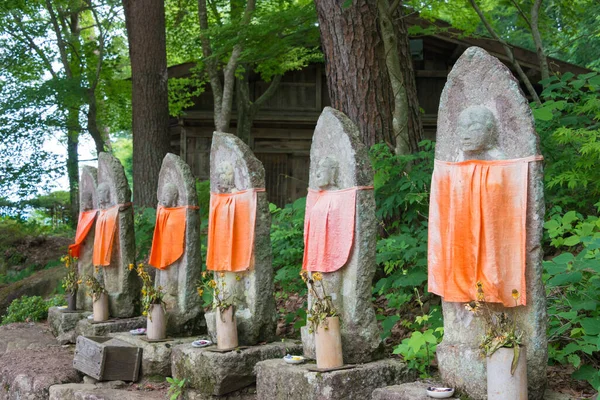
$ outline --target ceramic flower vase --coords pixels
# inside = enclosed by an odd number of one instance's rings
[[[220,307],[217,307],[216,320],[217,348],[222,350],[234,348],[238,346],[238,342],[237,325],[235,315],[235,310],[233,306],[230,306],[221,312]]]
[[[340,325],[339,317],[327,317],[325,323],[320,323],[315,333],[315,345],[317,368],[328,369],[335,368],[343,366],[343,358]]]
[[[166,316],[164,308],[159,304],[151,304],[148,312],[147,325],[147,329],[146,333],[149,340],[162,340],[166,338]]]
[[[76,311],[77,307],[77,292],[76,290],[72,292],[67,294],[67,310],[70,311]]]
[[[515,400],[527,400],[528,396],[527,383],[527,364],[525,347],[520,346],[520,354],[514,374],[511,374],[511,367],[515,353],[513,348],[501,348],[496,351],[489,357],[487,357],[487,386],[488,400],[504,400],[508,399]]]
[[[105,292],[100,294],[93,294],[93,318],[95,322],[105,321],[109,319],[108,300],[108,296]]]

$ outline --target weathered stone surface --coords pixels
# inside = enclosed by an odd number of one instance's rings
[[[15,400],[40,400],[48,398],[48,390],[51,385],[62,383],[77,382],[81,380],[80,374],[72,368],[73,353],[71,349],[59,346],[46,325],[42,324],[12,324],[0,327],[0,399]]]
[[[65,267],[55,267],[35,272],[34,274],[16,282],[0,287],[0,315],[4,315],[9,305],[16,299],[23,296],[40,296],[44,298],[48,297],[55,293],[57,289],[61,286],[61,282],[67,273]],[[65,253],[67,249],[65,245]]]
[[[107,388],[103,385],[85,384],[66,384],[51,386],[49,392],[49,400],[163,400],[168,397],[164,391],[141,391]]]
[[[87,311],[79,312],[65,312],[57,307],[50,307],[48,313],[48,322],[52,331],[52,333],[56,338],[60,344],[64,344],[75,343],[77,335],[76,330],[77,323],[82,319],[87,318],[91,313]]]
[[[164,300],[166,304],[167,318],[167,334],[172,335],[183,333],[192,335],[200,332],[205,326],[201,305],[201,300],[196,291],[196,286],[202,270],[200,248],[200,218],[198,209],[188,208],[186,212],[185,240],[183,256],[165,270],[156,269],[155,286],[162,286],[165,291]],[[198,206],[195,179],[188,165],[176,155],[169,153],[164,158],[159,176],[157,194],[160,205],[166,207]]]
[[[100,208],[109,208],[116,205],[120,205],[117,228],[114,240],[110,266],[100,267],[100,273],[109,296],[109,312],[111,317],[131,317],[136,315],[136,301],[139,296],[140,280],[135,271],[129,270],[128,266],[135,262],[135,242],[133,220],[133,209],[131,205],[131,193],[123,167],[117,158],[107,153],[100,152],[98,159],[98,204]]]
[[[373,391],[371,399],[374,400],[429,400],[432,398],[427,395],[426,388],[432,386],[443,386],[440,384],[417,382],[411,382],[377,389]],[[451,398],[458,398],[454,396]]]
[[[86,336],[105,336],[110,333],[121,332],[127,332],[133,329],[144,328],[146,327],[147,321],[146,317],[139,317],[127,318],[99,323],[92,323],[87,318],[78,321],[76,328],[77,336],[81,335]]]
[[[217,396],[209,395],[205,394],[200,391],[192,390],[188,389],[185,394],[186,400],[256,400],[257,398],[256,389],[255,384],[246,388],[233,392],[227,394],[222,396]]]
[[[148,342],[142,339],[142,336],[134,336],[127,332],[122,332],[118,333],[112,333],[108,335],[131,345],[142,349],[142,363],[140,372],[140,376],[162,376],[164,377],[171,376],[171,358],[173,347],[180,345],[189,345],[196,339],[192,338],[177,338],[162,342]]]
[[[270,227],[271,219],[266,192],[258,192],[254,242],[254,268],[243,272],[233,273],[225,273],[226,277],[227,287],[234,300],[238,330],[238,338],[241,345],[253,345],[259,342],[273,340],[276,327],[276,313],[273,292],[273,271],[271,261]],[[211,150],[211,193],[232,192],[265,187],[265,173],[263,165],[254,155],[247,145],[234,135],[218,132],[214,132]],[[205,314],[208,331],[213,341],[216,341],[215,311]],[[229,169],[230,176],[225,176],[222,172],[224,167]],[[236,274],[242,279],[235,280]]]
[[[374,194],[372,190],[358,190],[356,197],[356,214],[354,242],[347,264],[336,272],[324,274],[323,282],[326,289],[332,296],[335,307],[340,313],[342,337],[342,346],[345,363],[362,363],[381,358],[383,354],[380,334],[371,300],[372,282],[376,267],[376,245],[377,227]],[[358,129],[346,115],[332,108],[326,107],[319,118],[312,141],[309,185],[310,189],[319,190],[323,186],[317,177],[320,163],[327,158],[332,159],[337,165],[337,174],[327,186],[327,190],[334,190],[373,185],[373,171],[369,161],[368,150],[361,142]],[[314,344],[314,335],[309,333],[307,325],[301,329],[305,355],[315,359]],[[313,301],[309,294],[309,305]]]
[[[496,122],[498,154],[490,154],[489,159],[496,159],[502,153],[502,158],[515,159],[539,154],[539,139],[535,131],[533,117],[527,101],[520,90],[518,82],[503,64],[480,48],[470,47],[459,59],[450,73],[440,101],[436,150],[436,158],[445,161],[457,161],[465,159],[461,153],[459,134],[459,115],[469,106],[484,106],[493,113]],[[546,325],[546,300],[542,277],[542,252],[540,244],[544,217],[543,182],[543,172],[541,163],[533,162],[529,164],[526,255],[527,306],[514,308],[508,311],[513,315],[524,334],[523,341],[527,351],[529,399],[542,399],[546,382],[547,348]],[[475,399],[486,399],[486,379],[485,360],[479,356],[478,345],[484,330],[480,318],[473,318],[461,303],[443,302],[444,330],[444,340],[437,348],[437,355],[442,381],[465,392]]]
[[[255,366],[258,362],[275,358],[281,358],[287,354],[298,354],[302,351],[300,345],[290,341],[284,341],[250,347],[246,349],[224,353],[212,352],[205,348],[196,349],[188,345],[177,346],[173,349],[172,358],[172,369],[173,377],[180,379],[187,378],[189,386],[205,395],[223,395],[243,388],[253,384],[256,380]]]
[[[260,362],[256,365],[257,377],[257,399],[262,400],[360,400],[370,399],[373,391],[377,388],[402,383],[414,377],[409,373],[404,363],[396,360],[387,359],[358,365],[352,369],[342,370],[325,373],[320,373],[308,371],[309,364],[289,365],[280,359]]]
[[[89,166],[82,166],[79,183],[80,211],[86,211],[94,209],[98,209],[98,199],[97,195],[98,175],[97,168]],[[78,274],[81,277],[94,274],[94,268],[92,260],[93,254],[93,248],[95,233],[95,222],[82,244],[80,250],[80,255],[77,261]],[[88,292],[88,287],[84,284],[79,286],[77,293],[77,309],[91,311],[92,309],[92,299]]]

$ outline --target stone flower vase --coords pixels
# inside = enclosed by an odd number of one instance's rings
[[[105,321],[109,319],[108,301],[108,296],[105,292],[100,294],[93,294],[93,321],[98,322]]]
[[[67,310],[70,311],[76,311],[77,307],[77,290],[67,294],[66,299],[67,297]]]
[[[216,320],[217,348],[220,349],[232,349],[238,346],[238,341],[237,324],[235,314],[235,306],[230,306],[221,312],[221,307],[217,307]]]
[[[320,323],[315,333],[315,350],[316,354],[317,368],[329,369],[343,366],[343,358],[340,325],[339,317],[326,317],[326,324]],[[327,330],[325,327],[327,324]]]
[[[147,325],[147,332],[146,330],[147,339],[152,340],[162,340],[166,338],[166,316],[164,308],[161,304],[151,304],[148,312]]]
[[[511,366],[514,356],[514,348],[500,348],[489,357],[487,357],[487,388],[488,400],[504,400],[508,399],[515,400],[527,400],[528,396],[527,383],[527,364],[525,347],[521,346],[520,351],[520,355],[514,375],[511,375]]]

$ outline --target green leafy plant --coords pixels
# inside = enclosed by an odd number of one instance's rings
[[[134,215],[134,223],[136,247],[136,260],[146,260],[149,255],[153,237],[156,217],[156,209],[152,208],[136,208]]]
[[[430,376],[430,366],[437,346],[441,341],[443,334],[443,328],[441,325],[441,314],[437,308],[432,309],[429,313],[424,313],[422,297],[416,287],[414,293],[415,299],[420,308],[421,315],[416,316],[414,324],[410,326],[414,330],[409,337],[404,339],[400,344],[394,347],[393,354],[397,354],[402,355],[409,369],[415,370],[419,372],[421,377],[425,378]]]
[[[6,324],[20,322],[35,322],[47,319],[49,307],[53,306],[64,305],[66,300],[61,296],[56,296],[47,301],[38,296],[23,296],[14,300],[13,300],[7,309],[7,313],[2,317],[2,325]]]
[[[232,295],[227,289],[226,274],[225,272],[214,272],[211,277],[209,273],[210,272],[206,271],[202,273],[202,278],[197,283],[197,294],[204,299],[204,295],[208,293],[212,294],[209,303],[213,309],[219,308],[222,313],[230,307],[235,306],[235,302]],[[235,273],[235,280],[240,281],[242,277],[241,273]]]
[[[177,400],[182,398],[187,380],[186,378],[180,379],[168,377],[166,379],[170,385],[168,390],[169,400]]]

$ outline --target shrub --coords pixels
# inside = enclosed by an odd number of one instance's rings
[[[3,316],[2,321],[2,325],[17,322],[35,322],[47,319],[49,307],[61,305],[65,304],[64,297],[59,295],[47,300],[42,299],[40,296],[23,296],[14,300],[8,307],[6,315]]]

